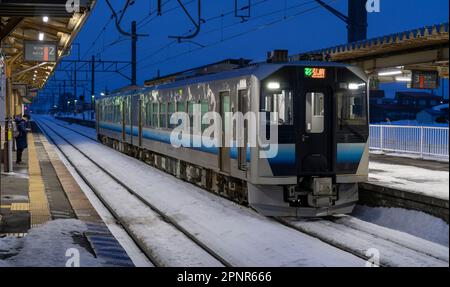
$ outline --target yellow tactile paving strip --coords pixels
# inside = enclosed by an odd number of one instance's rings
[[[13,211],[29,211],[29,203],[12,203],[10,207],[10,210]]]
[[[6,236],[4,237],[11,237],[22,238],[26,236],[28,234],[26,233],[2,233],[1,232],[0,237]]]
[[[60,182],[78,219],[83,221],[94,222],[98,222],[102,221],[100,217],[78,184],[69,171],[60,159],[58,155],[55,151],[53,146],[49,144],[44,135],[40,135],[40,140],[44,147],[48,155],[50,161],[54,168]]]
[[[51,220],[51,216],[48,201],[45,192],[45,188],[41,173],[41,170],[39,165],[39,161],[37,157],[36,152],[34,141],[34,137],[32,133],[28,133],[28,156],[29,178],[29,210],[30,214],[31,226],[32,227],[39,225]]]

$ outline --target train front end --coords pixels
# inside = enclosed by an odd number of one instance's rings
[[[310,62],[286,65],[258,80],[259,104],[259,112],[266,115],[265,128],[260,126],[260,130],[266,131],[266,138],[276,137],[276,151],[266,158],[258,156],[266,152],[262,147],[252,153],[252,165],[253,175],[248,184],[248,197],[250,205],[263,214],[273,216],[289,216],[306,217],[350,213],[358,201],[358,183],[368,179],[368,140],[369,136],[368,107],[368,80],[364,72],[357,68],[338,64]],[[277,125],[277,135],[271,135],[271,125]]]

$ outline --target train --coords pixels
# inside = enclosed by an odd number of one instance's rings
[[[369,150],[368,146],[369,132],[368,108],[369,86],[368,78],[364,71],[357,67],[340,63],[317,61],[251,63],[240,59],[225,61],[147,81],[145,86],[118,91],[102,97],[96,101],[96,128],[99,141],[104,144],[143,161],[174,176],[214,193],[250,207],[267,216],[321,217],[330,215],[351,213],[358,200],[358,183],[368,180]],[[187,129],[188,141],[201,140],[199,145],[173,145],[173,132],[179,127],[173,116],[183,114],[191,121],[186,126],[193,128],[195,116],[201,118],[211,112],[221,116],[219,130],[223,135],[216,146],[203,144],[204,130],[209,127],[202,119],[200,129]],[[267,146],[249,144],[248,134],[271,140],[276,148],[273,154],[267,156]],[[248,118],[237,124],[227,114],[238,112],[243,114],[252,113],[258,118],[250,126]],[[244,133],[244,140],[240,140],[241,145],[221,145],[228,134],[236,135],[237,131]]]

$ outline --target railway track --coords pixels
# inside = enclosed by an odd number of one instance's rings
[[[199,240],[192,234],[177,224],[177,222],[141,197],[113,175],[90,158],[74,145],[64,138],[64,136],[59,133],[43,121],[37,121],[40,128],[55,145],[71,164],[86,183],[94,192],[97,196],[113,215],[116,219],[127,231],[130,236],[147,256],[152,263],[156,266],[166,266],[166,264],[162,262],[151,253],[148,246],[143,246],[143,242],[142,238],[137,238],[136,234],[116,211],[114,207],[106,200],[102,197],[102,193],[97,187],[93,185],[91,180],[84,175],[83,173],[71,159],[67,152],[60,148],[54,138],[50,135],[49,130],[79,153],[80,156],[85,160],[90,162],[97,168],[97,172],[102,174],[109,179],[130,193],[159,216],[162,224],[168,224],[191,241],[211,257],[205,262],[205,266],[209,266],[210,264],[218,266],[231,266],[231,264],[217,254]],[[86,137],[87,136],[72,129],[59,125]],[[203,266],[202,262],[196,262],[193,266]]]
[[[373,257],[373,253],[367,252],[371,250],[379,251],[379,266],[448,266],[448,248],[425,240],[419,239],[410,235],[358,220],[350,216],[343,216],[324,219],[310,220],[301,220],[290,218],[277,218],[278,221],[290,228],[315,238],[364,260],[369,260]],[[211,249],[207,250],[208,253],[224,266],[232,266],[232,264]],[[51,123],[66,129],[91,140],[98,141],[90,135],[52,121]],[[116,178],[109,171],[104,171],[115,180],[118,180],[120,185],[141,200],[148,202],[130,189],[127,185]],[[189,232],[183,228],[183,233],[201,247],[207,247],[205,244],[198,240]],[[85,157],[92,161],[87,155],[66,140],[64,140],[77,150]],[[165,219],[176,227],[179,226],[171,217]],[[167,217],[163,212],[154,207],[157,213]],[[101,168],[96,162],[95,165]]]
[[[442,267],[449,266],[449,249],[441,245],[400,232],[372,224],[347,215],[318,219],[277,218],[281,223],[319,239],[331,245],[346,251],[366,260],[378,266],[383,267],[418,266],[427,267]]]

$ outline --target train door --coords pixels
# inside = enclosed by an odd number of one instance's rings
[[[122,119],[121,123],[122,137],[122,142],[126,142],[126,115],[125,111],[126,107],[126,101],[124,97],[121,102],[120,100],[120,105],[121,119]]]
[[[131,120],[131,132],[130,130],[132,143],[136,145],[140,145],[140,126],[141,118],[140,120],[141,114],[140,116],[141,102],[141,95],[139,94],[134,94],[130,96],[130,108],[129,108],[131,115],[130,114]]]
[[[297,159],[299,173],[304,175],[311,174],[326,174],[332,170],[332,163],[331,158],[332,154],[331,131],[332,107],[333,102],[331,89],[320,87],[305,87],[301,93],[300,102],[300,111],[301,119],[297,125],[298,130],[297,153],[299,158]]]
[[[138,142],[139,147],[142,147],[142,143],[143,129],[142,131],[143,122],[142,124],[143,118],[142,112],[143,110],[143,95],[139,95],[138,102],[138,111],[137,109],[138,117]]]
[[[238,146],[238,161],[239,169],[242,170],[247,170],[247,156],[248,134],[248,122],[244,120],[243,125],[243,146]],[[249,109],[249,103],[248,99],[249,99],[247,90],[239,90],[238,93],[238,112],[240,112],[245,116]]]
[[[124,102],[125,130],[125,139],[124,141],[131,144],[132,145],[133,144],[132,129],[133,131],[132,116],[132,103],[131,101],[132,95],[128,95],[124,97]]]
[[[220,113],[222,120],[222,141],[220,149],[220,168],[222,172],[230,173],[230,147],[226,145],[226,133],[231,132],[229,128],[230,128],[231,120],[227,115],[227,113],[231,112],[231,101],[230,92],[220,92]]]

